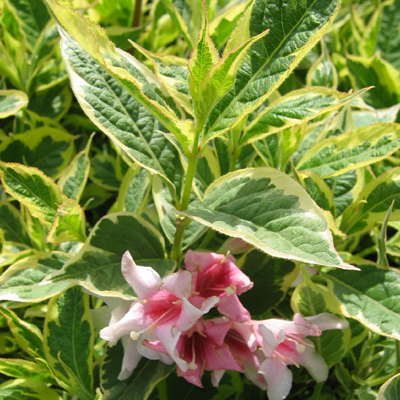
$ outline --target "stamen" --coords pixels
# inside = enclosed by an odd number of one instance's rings
[[[130,338],[133,340],[137,340],[139,338],[140,334],[140,332],[131,331],[130,334]]]
[[[232,283],[229,287],[225,288],[225,291],[228,297],[233,294],[236,294],[236,289],[234,285]]]
[[[225,262],[226,260],[230,254],[230,251],[228,250],[225,256],[221,261],[220,264],[226,263]]]

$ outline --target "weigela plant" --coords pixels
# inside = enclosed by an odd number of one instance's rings
[[[273,400],[396,400],[400,381],[400,277],[397,266],[400,259],[400,119],[400,0],[234,0],[202,1],[180,0],[0,0],[0,269],[0,398],[62,400],[268,399]]]

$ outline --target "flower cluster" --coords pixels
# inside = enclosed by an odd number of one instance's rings
[[[212,383],[217,386],[225,371],[230,370],[242,372],[259,387],[267,390],[269,400],[285,399],[291,389],[292,377],[288,365],[304,366],[318,382],[327,379],[328,369],[322,357],[315,352],[314,345],[306,336],[319,336],[324,329],[342,329],[348,326],[346,321],[330,314],[322,314],[304,319],[300,314],[296,314],[293,321],[274,319],[255,321],[237,297],[252,288],[253,282],[236,266],[234,256],[211,253],[189,251],[185,258],[186,268],[162,278],[150,267],[137,266],[129,253],[125,253],[122,260],[122,273],[139,298],[134,302],[114,308],[109,326],[100,331],[100,336],[112,344],[121,339],[125,350],[123,364],[119,379],[125,379],[131,374],[142,356],[170,364],[176,362],[177,373],[188,381],[200,387],[204,370],[212,371]],[[215,306],[222,316],[210,319],[203,318]]]

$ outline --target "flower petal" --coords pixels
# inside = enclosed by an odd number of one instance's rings
[[[221,380],[225,372],[225,370],[213,370],[211,373],[211,380],[212,384],[214,387],[218,387]]]
[[[105,340],[112,342],[116,342],[118,340],[123,336],[128,335],[133,331],[138,332],[142,330],[145,326],[144,316],[143,311],[143,306],[140,302],[136,301],[132,305],[129,311],[118,321],[112,323],[107,327],[100,331],[100,337]]]
[[[157,337],[164,347],[167,353],[175,362],[180,369],[185,373],[188,368],[187,363],[180,357],[176,348],[179,339],[181,335],[181,331],[175,328],[173,322],[170,323],[159,325],[154,329],[154,335]]]
[[[225,259],[225,255],[207,252],[195,252],[190,250],[186,253],[185,260],[185,265],[188,270],[193,272],[198,271],[202,272],[207,269],[211,266],[215,264],[219,263]],[[234,260],[233,256],[227,256],[229,257]]]
[[[161,283],[161,279],[159,275],[153,268],[149,267],[137,266],[134,261],[129,251],[128,251],[123,254],[121,265],[122,273],[124,277],[128,283],[133,289],[135,293],[140,299],[144,299],[148,297],[157,292],[159,287]]]
[[[185,331],[191,328],[195,323],[199,319],[205,314],[209,312],[209,310],[213,307],[219,302],[219,297],[214,296],[205,300],[202,304],[200,309],[194,306],[185,298],[182,299],[182,308],[180,316],[175,326],[177,330],[181,331]]]
[[[261,323],[258,327],[262,336],[262,350],[265,356],[267,357],[271,357],[276,348],[285,338],[284,332],[280,330],[278,341],[272,331],[266,326],[262,324]]]
[[[304,318],[313,324],[317,325],[321,330],[321,331],[333,329],[348,329],[349,325],[348,321],[335,315],[328,313],[322,313],[317,315]]]
[[[124,353],[121,371],[117,378],[120,380],[124,380],[128,378],[136,367],[142,357],[137,350],[137,342],[132,340],[131,340],[129,336],[124,336],[121,341],[124,349]]]
[[[143,356],[151,360],[160,360],[164,363],[168,365],[172,364],[174,362],[170,356],[167,353],[165,348],[160,341],[152,341],[144,340],[139,342],[137,348],[139,353]]]
[[[290,391],[292,384],[292,374],[290,370],[278,360],[273,358],[271,358],[266,360],[262,363],[259,371],[264,377],[267,383],[267,392],[269,400],[282,400],[286,398]]]
[[[206,336],[212,340],[217,346],[222,346],[225,340],[226,335],[229,330],[232,326],[232,321],[224,317],[216,318],[209,320],[204,321],[204,329]]]
[[[322,356],[316,353],[314,347],[307,347],[303,353],[298,353],[298,354],[295,360],[300,365],[304,366],[308,371],[313,378],[318,382],[322,382],[326,380],[328,376],[329,371],[327,365]]]
[[[182,269],[177,272],[167,276],[162,280],[163,284],[163,288],[173,294],[180,298],[189,298],[192,293],[192,274],[188,271]]]
[[[224,315],[234,320],[242,323],[245,322],[250,321],[251,317],[248,311],[242,304],[239,299],[237,295],[232,294],[229,296],[226,295],[222,297],[217,307],[219,312]]]

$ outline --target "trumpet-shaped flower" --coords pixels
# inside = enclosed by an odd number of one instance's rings
[[[253,284],[247,276],[236,266],[234,257],[230,255],[225,256],[220,254],[188,251],[185,258],[185,264],[187,269],[193,273],[193,289],[197,297],[193,300],[193,304],[204,301],[204,299],[215,296],[220,298],[217,308],[224,315],[239,322],[245,322],[250,320],[250,314],[243,306],[237,296],[252,288]]]
[[[178,376],[182,376],[189,382],[197,386],[202,387],[201,379],[205,370],[212,371],[212,380],[217,385],[225,370],[231,370],[243,372],[243,367],[239,360],[233,356],[230,348],[225,341],[227,334],[233,322],[224,318],[219,318],[212,320],[198,320],[191,329],[181,334],[176,347],[179,357],[187,363],[187,370],[182,370],[178,364],[177,372]],[[167,354],[167,350],[159,340],[154,342],[143,342],[151,349]]]
[[[181,270],[162,279],[155,270],[149,267],[136,266],[129,252],[125,252],[122,261],[122,273],[138,297],[137,301],[132,302],[129,309],[122,318],[110,321],[110,325],[100,331],[100,336],[107,341],[114,342],[126,335],[130,335],[133,340],[149,338],[155,338],[160,341],[165,348],[167,353],[178,365],[184,372],[188,369],[185,361],[179,357],[176,348],[181,332],[189,330],[195,323],[200,318],[219,302],[217,295],[204,298],[202,302],[197,301],[196,306],[189,301],[192,294],[192,274],[188,271]]]
[[[344,329],[348,327],[348,322],[334,315],[324,313],[313,317],[303,318],[300,314],[296,314],[293,322],[277,319],[272,319],[261,321],[252,321],[258,344],[262,347],[262,351],[267,359],[261,365],[259,371],[264,377],[267,384],[267,392],[270,400],[283,400],[288,394],[292,384],[292,374],[286,365],[304,366],[318,383],[326,380],[328,373],[328,368],[323,358],[315,352],[314,344],[305,337],[309,336],[320,336],[322,330],[333,329]]]

